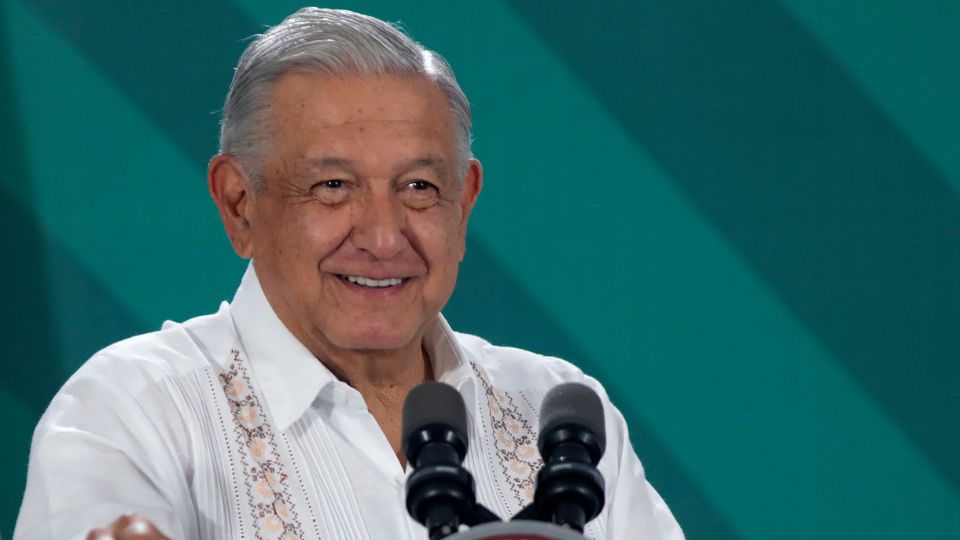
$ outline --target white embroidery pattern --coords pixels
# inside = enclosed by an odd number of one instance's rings
[[[536,483],[536,476],[543,464],[536,445],[536,436],[531,421],[521,413],[512,395],[494,388],[491,384],[485,370],[471,361],[471,367],[481,383],[490,413],[491,428],[495,438],[495,450],[507,484],[520,507],[524,506],[532,501]],[[525,400],[522,395],[518,393],[518,397]]]
[[[233,360],[225,372],[219,376],[235,422],[236,440],[241,449],[242,468],[241,472],[251,509],[256,538],[260,540],[301,540],[303,535],[296,509],[289,491],[288,478],[280,459],[275,433],[266,416],[238,349],[231,350]]]

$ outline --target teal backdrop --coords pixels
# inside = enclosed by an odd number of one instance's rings
[[[486,184],[475,214],[459,287],[445,311],[455,328],[507,344],[565,357],[602,381],[629,421],[633,443],[649,474],[691,538],[753,539],[832,538],[960,538],[960,3],[953,1],[704,0],[562,1],[498,0],[483,2],[340,2],[341,6],[396,21],[451,61],[474,108],[476,154],[485,166]],[[246,264],[233,255],[205,189],[205,164],[216,149],[218,110],[245,39],[300,6],[292,1],[0,0],[0,217],[3,300],[0,304],[0,408],[3,425],[0,537],[9,538],[20,503],[32,428],[58,387],[94,351],[118,339],[213,310],[232,294]]]

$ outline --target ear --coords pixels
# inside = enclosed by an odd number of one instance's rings
[[[208,169],[208,189],[218,209],[227,234],[236,253],[242,258],[253,258],[254,252],[252,223],[255,213],[255,198],[248,178],[236,158],[230,155],[220,154],[211,159]]]
[[[459,199],[460,213],[459,236],[463,246],[463,250],[465,253],[465,240],[467,229],[467,224],[472,211],[482,188],[482,167],[478,160],[471,158],[461,183],[461,190]]]

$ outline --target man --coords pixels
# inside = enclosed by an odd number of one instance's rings
[[[235,251],[252,261],[232,302],[215,313],[115,344],[94,356],[59,392],[38,427],[33,443],[27,487],[15,538],[426,538],[426,531],[407,516],[404,507],[405,458],[400,451],[400,413],[407,391],[424,380],[441,380],[459,389],[468,407],[471,446],[464,464],[477,479],[477,499],[503,517],[511,516],[530,501],[540,461],[535,446],[538,406],[547,390],[564,381],[584,381],[605,396],[598,384],[568,363],[453,333],[439,312],[452,293],[464,251],[467,222],[482,185],[481,165],[470,154],[470,107],[446,62],[382,21],[351,12],[305,8],[253,41],[241,58],[224,107],[220,153],[209,162],[208,185]],[[607,481],[607,507],[585,532],[595,538],[682,538],[679,527],[646,478],[630,446],[623,418],[605,398],[608,449],[599,466]]]

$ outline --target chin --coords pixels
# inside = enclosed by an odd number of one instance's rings
[[[383,330],[369,329],[359,333],[352,333],[347,335],[343,335],[336,345],[344,349],[357,350],[380,351],[398,350],[408,346],[412,340],[416,339],[417,332],[399,332],[395,329]]]

